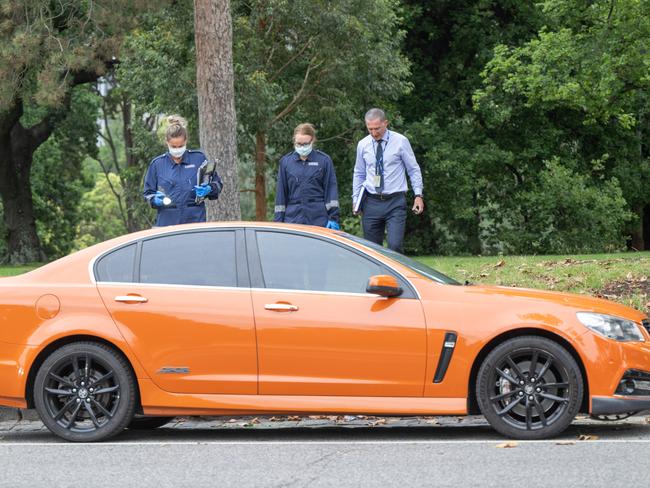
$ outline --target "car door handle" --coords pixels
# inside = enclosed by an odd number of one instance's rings
[[[290,304],[279,303],[276,303],[272,304],[265,304],[264,308],[267,310],[282,312],[285,312],[298,311],[298,306]]]
[[[122,296],[117,296],[113,299],[118,302],[131,303],[143,303],[148,302],[148,298],[137,295],[124,295]]]

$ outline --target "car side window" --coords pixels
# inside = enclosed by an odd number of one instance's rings
[[[384,267],[342,246],[316,238],[289,233],[258,231],[256,234],[264,281],[266,288],[358,293],[365,293],[369,276],[388,273]]]
[[[131,244],[113,251],[99,259],[95,266],[95,274],[97,282],[133,282],[134,262],[136,251],[136,244]]]
[[[140,264],[140,283],[147,283],[237,287],[237,281],[235,231],[205,231],[166,235],[143,241]]]

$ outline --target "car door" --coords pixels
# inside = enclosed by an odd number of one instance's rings
[[[252,295],[257,334],[259,370],[259,390],[261,394],[294,395],[395,396],[419,396],[423,394],[426,354],[426,326],[422,308],[415,291],[402,277],[379,262],[350,247],[333,240],[303,233],[272,229],[248,229],[246,233],[252,284]],[[404,287],[403,296],[389,299],[365,293],[368,277],[379,274],[394,274]]]
[[[248,394],[257,394],[257,366],[255,333],[246,262],[243,231],[206,229],[198,231],[172,233],[145,239],[100,258],[94,266],[98,289],[110,314],[154,383],[169,392]]]

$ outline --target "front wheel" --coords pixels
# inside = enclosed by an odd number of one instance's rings
[[[508,437],[518,439],[542,439],[558,435],[572,422],[581,405],[583,393],[583,381],[579,366],[567,350],[554,341],[539,336],[522,336],[505,341],[490,352],[484,360],[479,370],[477,381],[477,399],[482,413],[495,430]]]
[[[81,442],[90,442],[104,440],[122,431],[129,423],[134,415],[136,394],[134,377],[126,360],[118,353],[105,345],[88,342],[81,342],[66,345],[54,351],[39,368],[34,385],[34,398],[35,406],[43,422],[52,433],[68,441]]]

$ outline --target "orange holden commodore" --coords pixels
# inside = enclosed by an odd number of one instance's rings
[[[210,223],[151,229],[98,244],[20,276],[0,279],[0,405],[36,408],[48,429],[69,441],[99,441],[116,434],[127,427],[158,426],[177,415],[225,415],[263,413],[348,413],[385,415],[458,415],[481,412],[502,435],[520,439],[539,439],[557,435],[567,427],[579,411],[601,416],[650,409],[650,323],[642,313],[618,304],[583,296],[515,288],[462,285],[422,264],[348,234],[314,227],[259,223]]]

